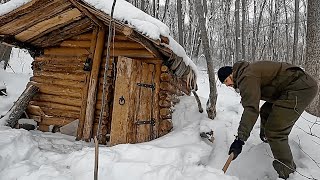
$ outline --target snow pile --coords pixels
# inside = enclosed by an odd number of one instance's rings
[[[215,120],[208,120],[205,113],[199,114],[194,97],[183,97],[175,109],[173,116],[174,129],[171,133],[150,142],[135,144],[123,144],[111,147],[100,146],[99,153],[99,179],[121,180],[125,179],[136,180],[221,180],[258,180],[277,180],[277,174],[271,165],[273,160],[269,145],[260,141],[259,136],[259,119],[255,126],[239,157],[232,162],[226,174],[221,170],[228,157],[227,153],[230,145],[233,141],[243,109],[240,103],[240,96],[234,90],[218,83],[218,91],[217,116]],[[0,179],[13,180],[69,180],[73,179],[80,180],[92,179],[94,166],[94,144],[74,140],[74,137],[55,133],[45,133],[37,131],[16,130],[1,126],[0,131]],[[303,113],[290,134],[290,143],[298,171],[290,176],[289,180],[302,180],[306,177],[320,178],[320,174],[318,162],[320,162],[320,154],[317,150],[319,145],[319,138],[307,134],[320,132],[319,119],[307,113]],[[21,85],[21,75],[2,72],[1,76],[8,83],[8,87],[18,87],[10,90],[8,97],[16,99]],[[199,86],[199,95],[204,106],[209,92],[208,78],[204,70],[198,78]],[[209,143],[198,136],[200,131],[214,129],[214,143]],[[4,107],[4,97],[0,97],[0,108],[4,111],[10,107]]]
[[[99,152],[99,179],[121,180],[125,179],[136,180],[178,180],[191,179],[218,180],[222,179],[231,180],[237,180],[237,178],[226,175],[219,169],[215,169],[204,165],[204,163],[211,152],[211,146],[202,141],[199,136],[198,122],[194,122],[179,128],[171,134],[147,143],[135,144],[123,144],[112,147],[100,147]],[[82,142],[73,142],[72,137],[59,134],[45,133],[37,131],[13,130],[3,126],[0,130],[0,136],[6,140],[0,141],[0,179],[15,179],[32,180],[55,179],[63,180],[72,179],[83,180],[92,179],[93,175],[94,155],[94,151],[93,144]],[[189,103],[192,99],[188,98],[186,102]],[[184,104],[180,109],[185,107]]]
[[[0,160],[0,171],[1,171],[7,167],[29,158],[32,153],[36,148],[36,143],[32,140],[31,135],[32,134],[24,130],[11,129],[11,128],[2,126],[1,128],[0,126],[0,155],[1,153]]]

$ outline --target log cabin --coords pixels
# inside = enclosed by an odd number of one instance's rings
[[[124,19],[111,18],[110,13],[99,9],[84,0],[29,0],[22,5],[10,11],[0,14],[0,41],[5,44],[28,50],[34,59],[32,64],[33,74],[28,85],[35,85],[39,89],[28,103],[26,109],[29,118],[36,120],[40,131],[49,131],[53,127],[61,127],[78,120],[76,139],[88,141],[97,134],[99,135],[99,143],[113,145],[124,143],[137,143],[149,141],[167,134],[172,128],[172,116],[173,106],[179,102],[179,96],[190,95],[192,91],[197,90],[195,66],[170,47],[171,43],[176,43],[170,36],[160,34],[158,38],[150,37]]]

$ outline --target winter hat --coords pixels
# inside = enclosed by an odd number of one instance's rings
[[[221,67],[218,71],[218,77],[221,83],[224,83],[225,79],[232,73],[232,67],[230,66],[223,66],[225,67]]]

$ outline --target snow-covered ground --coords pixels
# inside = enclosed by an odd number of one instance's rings
[[[254,129],[242,152],[237,159],[232,162],[226,174],[221,170],[227,158],[228,149],[234,138],[243,109],[240,103],[240,96],[234,90],[218,83],[217,116],[215,120],[208,119],[205,112],[199,114],[194,97],[182,97],[180,102],[175,108],[173,116],[174,129],[171,133],[150,142],[138,144],[124,144],[111,147],[100,146],[99,153],[99,179],[116,180],[234,180],[274,180],[278,178],[276,172],[272,167],[272,155],[269,145],[260,141],[259,136],[259,119]],[[13,129],[0,125],[0,180],[84,180],[93,179],[94,159],[94,149],[93,144],[74,140],[74,137],[63,135],[59,133],[45,133],[38,131],[28,131],[20,129]],[[307,113],[303,113],[290,136],[290,141],[298,172],[290,176],[289,180],[302,180],[308,178],[320,179],[320,152],[320,139],[305,132],[319,134],[319,119]],[[4,72],[0,69],[0,81],[6,84],[8,91],[8,96],[0,96],[0,114],[4,115],[23,90],[30,76],[29,72],[21,73]],[[204,108],[209,91],[208,79],[205,71],[200,69],[198,79],[199,93]],[[215,141],[211,144],[200,138],[199,131],[213,129]]]

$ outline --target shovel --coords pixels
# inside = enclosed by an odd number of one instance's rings
[[[233,151],[229,156],[224,166],[223,165],[223,169],[222,169],[225,174],[230,164],[234,157]]]

